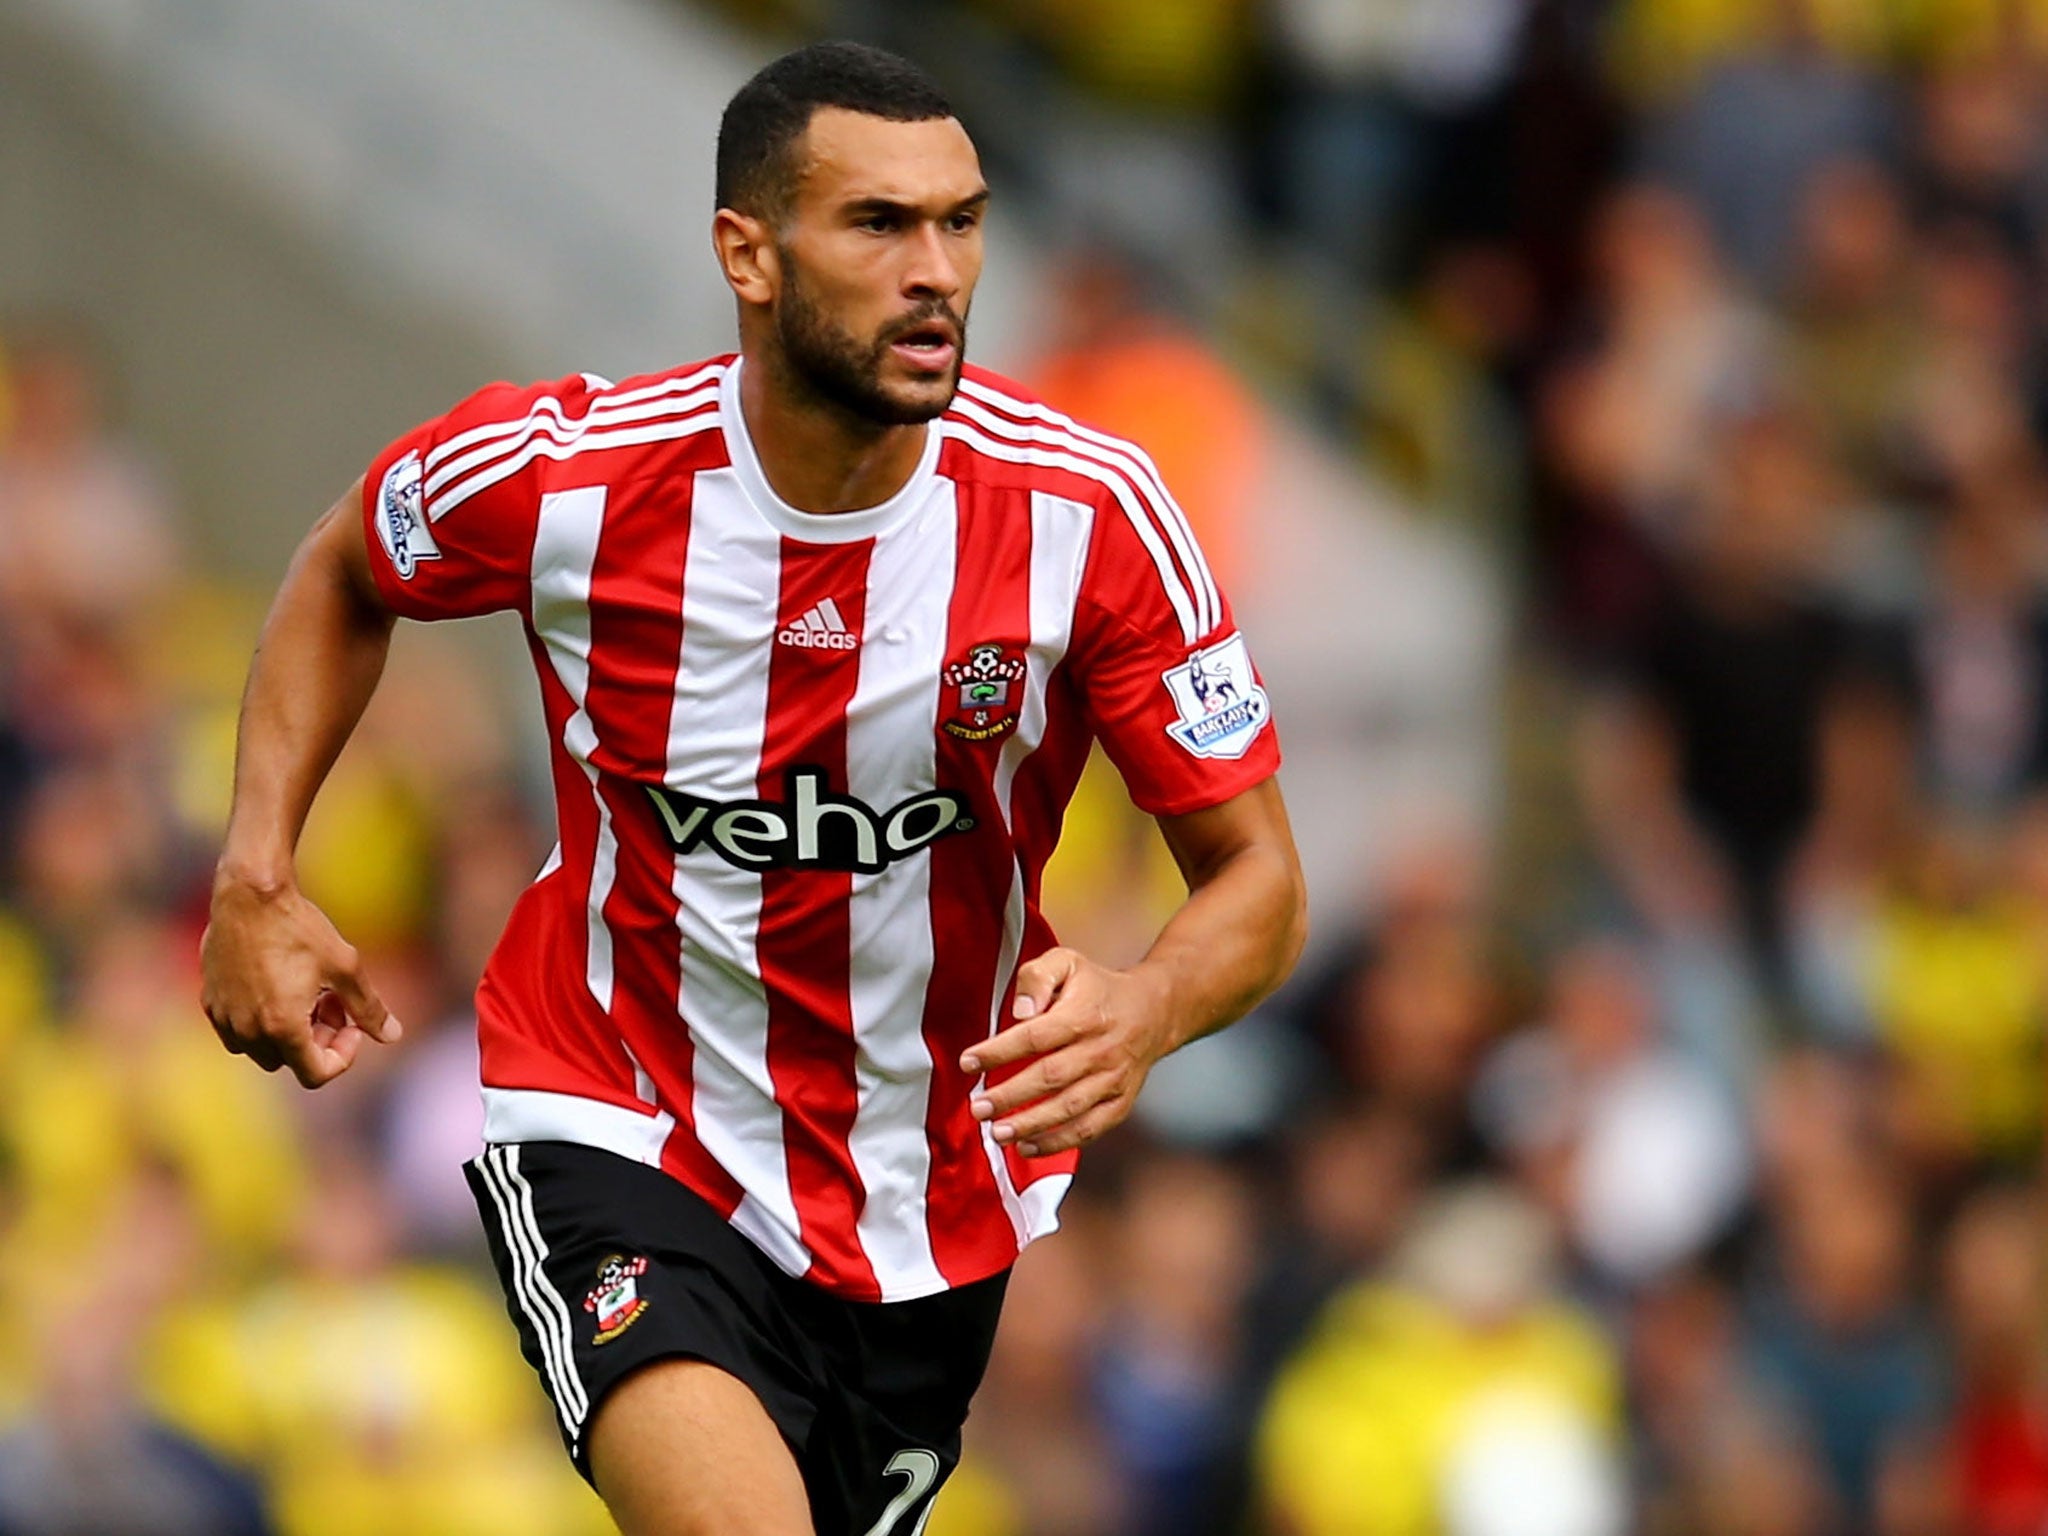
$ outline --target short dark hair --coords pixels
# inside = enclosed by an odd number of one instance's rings
[[[763,67],[732,97],[723,114],[716,149],[715,197],[717,205],[757,217],[778,218],[788,209],[798,172],[792,151],[819,107],[835,107],[902,123],[957,116],[935,81],[918,66],[895,54],[858,42],[837,40],[814,43],[786,54]]]

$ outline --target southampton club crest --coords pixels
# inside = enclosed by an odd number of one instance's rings
[[[943,682],[953,691],[952,716],[941,721],[942,730],[965,741],[983,741],[1001,736],[1016,727],[1020,702],[1018,696],[1027,665],[1022,656],[1004,654],[1004,646],[994,643],[972,645],[964,659],[946,664],[942,673]]]
[[[597,1327],[593,1343],[602,1345],[616,1338],[632,1325],[650,1304],[637,1293],[637,1277],[645,1273],[649,1263],[644,1256],[629,1257],[613,1253],[605,1259],[597,1271],[597,1283],[583,1298],[583,1308],[594,1315]]]

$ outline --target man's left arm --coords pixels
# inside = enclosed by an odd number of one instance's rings
[[[1212,808],[1156,819],[1189,887],[1189,895],[1139,964],[1113,971],[1064,946],[1048,950],[1018,968],[1012,1025],[963,1054],[963,1069],[976,1075],[1024,1063],[1013,1075],[978,1092],[971,1105],[978,1120],[994,1120],[993,1138],[1031,1157],[1053,1153],[1092,1141],[1128,1116],[1150,1068],[1168,1052],[1235,1021],[1273,991],[1291,970],[1306,938],[1305,888],[1278,783],[1269,778]]]

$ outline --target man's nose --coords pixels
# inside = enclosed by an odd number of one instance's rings
[[[903,276],[903,286],[906,294],[919,297],[934,296],[949,300],[961,289],[959,273],[942,231],[936,223],[927,223],[920,226],[917,234],[911,243]]]

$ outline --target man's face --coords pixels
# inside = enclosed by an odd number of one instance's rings
[[[903,123],[828,107],[816,112],[798,149],[802,159],[797,188],[777,242],[783,276],[773,309],[778,338],[792,371],[817,394],[862,419],[883,425],[911,424],[935,418],[951,403],[963,364],[966,317],[982,265],[982,216],[988,194],[972,143],[955,118]]]

